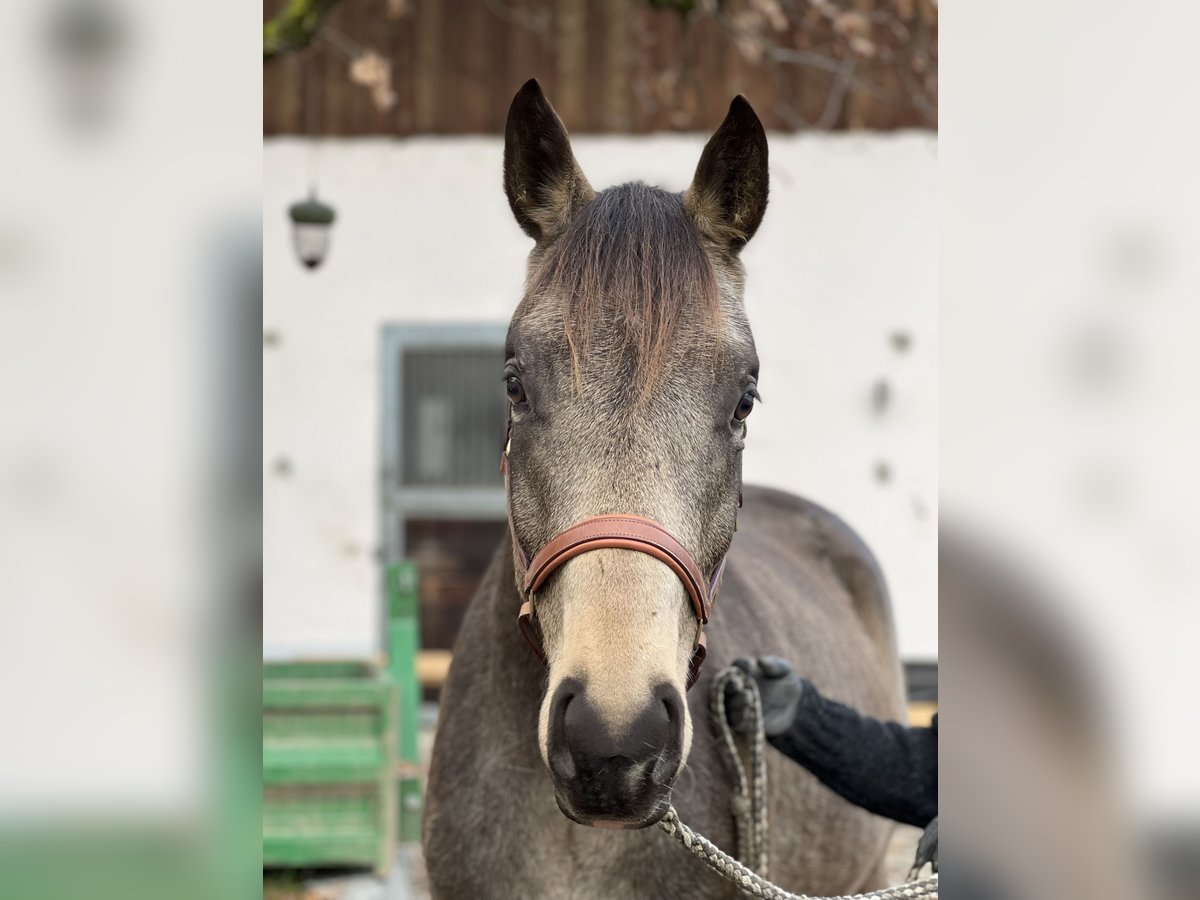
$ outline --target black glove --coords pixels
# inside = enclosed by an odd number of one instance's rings
[[[764,730],[768,737],[779,735],[789,730],[793,723],[801,700],[807,688],[807,682],[798,676],[786,660],[775,656],[765,656],[756,661],[746,657],[735,660],[734,665],[746,671],[756,682],[761,700]],[[726,687],[725,701],[726,717],[732,729],[737,732],[748,733],[752,728],[749,696],[729,683]]]
[[[915,879],[924,865],[930,864],[934,873],[938,873],[938,820],[936,816],[927,827],[918,844],[913,866],[908,876],[910,881]]]

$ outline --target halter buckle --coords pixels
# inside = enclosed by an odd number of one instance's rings
[[[535,620],[534,599],[534,593],[530,592],[527,599],[521,605],[518,618],[518,623],[522,635],[536,656],[544,666],[548,663]]]

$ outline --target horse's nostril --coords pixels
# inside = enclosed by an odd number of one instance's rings
[[[580,686],[574,679],[566,679],[558,686],[551,701],[550,710],[550,726],[552,731],[560,729],[563,725],[569,705],[576,696]]]
[[[656,695],[661,698],[668,725],[667,736],[662,749],[649,773],[652,783],[659,786],[667,785],[677,774],[681,760],[684,728],[684,710],[682,697],[676,689],[668,685],[661,685],[656,691]]]
[[[668,720],[672,725],[682,728],[684,711],[682,698],[676,689],[668,685],[664,685],[656,689],[667,712]]]
[[[566,719],[568,708],[576,696],[579,684],[569,678],[559,685],[551,701],[549,720],[548,760],[552,772],[562,779],[574,779],[577,773],[574,760],[566,738]]]

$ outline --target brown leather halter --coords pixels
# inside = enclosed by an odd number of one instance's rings
[[[536,592],[553,572],[571,559],[586,552],[610,548],[630,550],[646,554],[668,566],[684,585],[697,621],[697,634],[686,685],[688,690],[695,683],[706,654],[706,642],[703,627],[708,621],[726,563],[724,557],[707,583],[690,552],[663,526],[651,519],[634,514],[611,514],[588,517],[554,536],[530,559],[518,541],[512,520],[511,496],[509,489],[508,456],[509,445],[507,436],[500,467],[504,477],[510,531],[521,571],[524,600],[519,610],[518,623],[523,635],[535,654],[544,664],[548,664],[542,644],[540,633],[534,622]]]

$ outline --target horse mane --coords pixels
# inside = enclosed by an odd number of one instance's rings
[[[684,210],[680,196],[640,183],[629,183],[604,190],[582,209],[546,250],[531,274],[526,303],[561,302],[561,318],[576,380],[580,379],[582,360],[588,358],[594,346],[609,359],[618,356],[644,397],[669,368],[673,340],[682,326],[698,323],[709,333],[719,331],[721,312],[718,279],[698,231]]]

